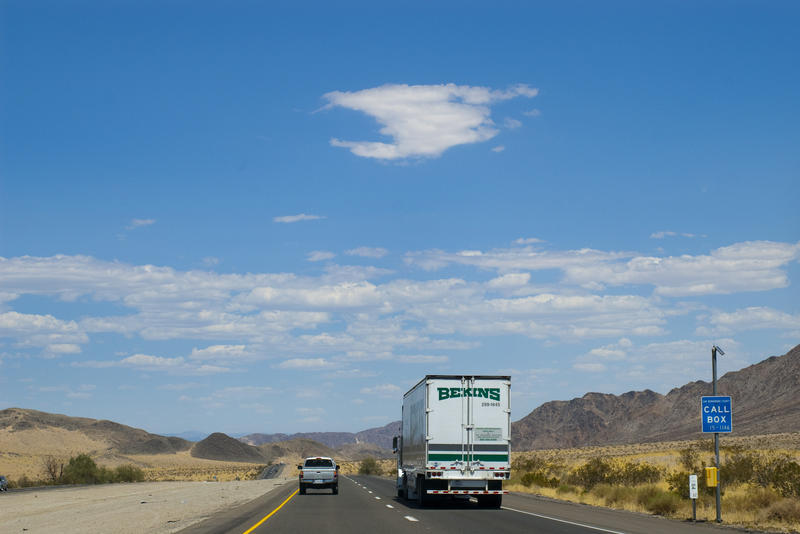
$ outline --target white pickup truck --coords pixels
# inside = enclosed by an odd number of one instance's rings
[[[330,488],[334,495],[338,494],[338,473],[339,467],[332,458],[326,457],[310,457],[305,459],[303,464],[297,466],[300,471],[299,476],[299,492],[301,495],[306,494],[307,489],[319,489]]]

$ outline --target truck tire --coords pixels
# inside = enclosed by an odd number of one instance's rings
[[[408,500],[408,494],[407,479],[405,475],[403,475],[403,476],[400,488],[398,488],[397,492],[397,496],[405,500]]]
[[[332,494],[334,495],[338,495],[338,485],[336,485],[332,487]]]
[[[490,508],[499,509],[502,504],[502,495],[481,495],[477,497],[479,507],[484,508]]]
[[[299,486],[299,494],[304,495],[306,494],[306,490],[305,486],[301,483]]]
[[[427,503],[428,500],[425,491],[425,478],[421,476],[417,478],[417,485],[416,489],[417,503],[419,507],[424,507]]]

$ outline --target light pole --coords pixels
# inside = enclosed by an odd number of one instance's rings
[[[720,470],[719,439],[719,433],[715,431],[714,436],[715,456],[717,472],[716,499],[716,522],[721,524],[721,477],[719,476]],[[714,344],[712,347],[712,373],[713,379],[712,384],[713,396],[717,395],[717,371],[716,358],[718,352],[721,356],[725,354],[723,350]]]

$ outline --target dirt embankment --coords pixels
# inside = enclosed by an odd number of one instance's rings
[[[109,484],[105,485],[8,492],[0,495],[0,514],[3,532],[28,532],[32,534],[56,532],[63,534],[91,534],[96,533],[137,534],[143,532],[154,534],[165,534],[179,531],[222,511],[251,501],[287,482],[283,477],[264,480],[221,482],[153,482],[129,484]]]

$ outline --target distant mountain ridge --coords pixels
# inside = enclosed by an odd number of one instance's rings
[[[338,449],[344,446],[354,444],[371,444],[385,450],[391,449],[392,438],[399,434],[400,421],[396,421],[383,426],[369,429],[357,433],[343,432],[315,432],[297,433],[289,435],[281,433],[271,434],[256,433],[243,436],[238,439],[250,445],[258,446],[263,444],[298,439],[310,439],[334,449]]]
[[[107,448],[121,454],[166,454],[187,450],[193,445],[189,441],[175,437],[168,437],[152,434],[144,430],[131,427],[111,421],[68,416],[60,414],[53,414],[29,409],[9,408],[0,411],[0,428],[11,433],[22,433],[26,431],[44,430],[54,428],[81,434],[98,443],[104,443]]]
[[[545,403],[520,420],[512,423],[512,446],[514,450],[546,449],[693,439],[701,438],[699,409],[700,397],[713,394],[710,382],[696,381],[674,389],[665,396],[649,390],[628,392],[621,395],[592,393],[567,401],[553,401]],[[750,435],[800,431],[800,344],[782,356],[774,356],[738,371],[727,373],[717,381],[717,395],[731,395],[733,407],[733,435]]]

